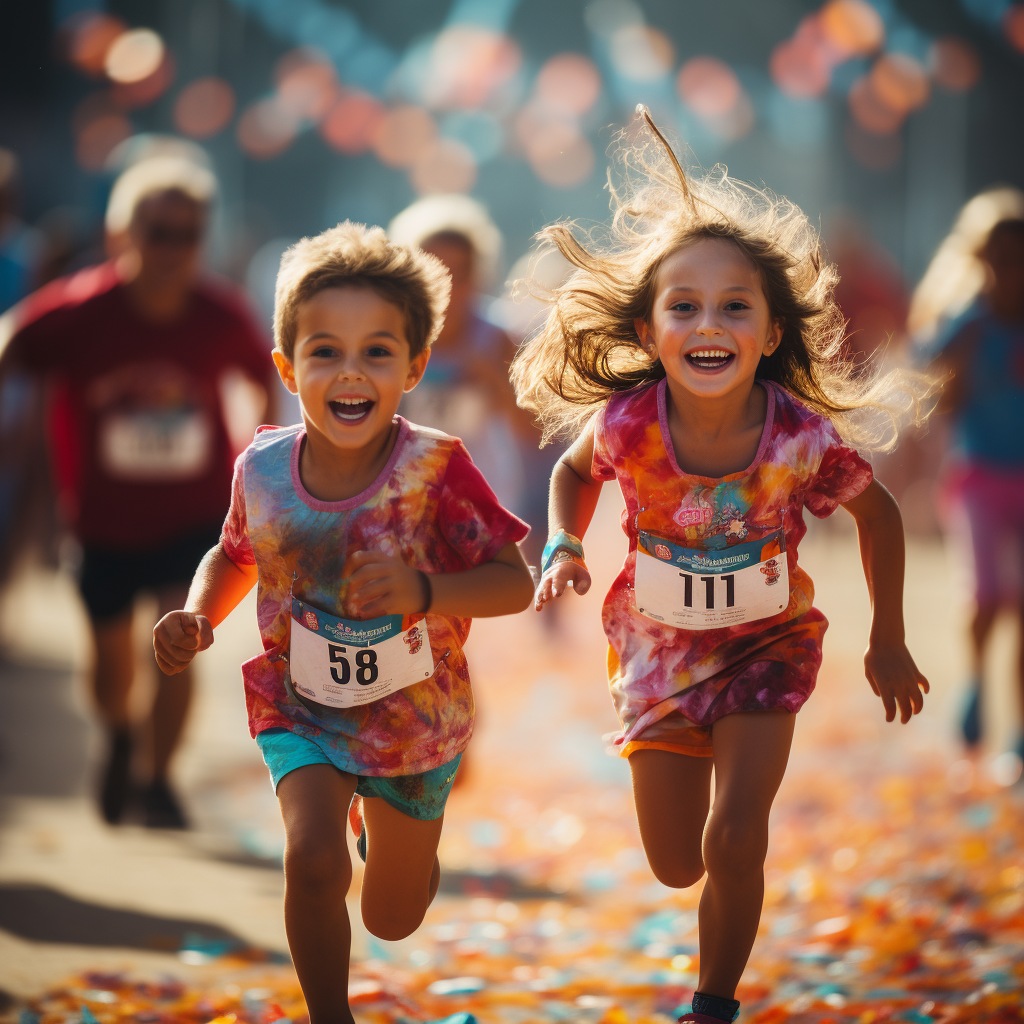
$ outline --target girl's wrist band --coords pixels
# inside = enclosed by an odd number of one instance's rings
[[[545,546],[542,557],[542,574],[548,571],[553,563],[555,555],[561,550],[566,550],[576,556],[580,564],[583,564],[584,553],[581,540],[564,530],[559,530],[552,535]]]
[[[429,611],[433,601],[433,595],[432,586],[429,575],[421,570],[417,570],[421,583],[422,589],[424,593],[424,603],[422,608],[420,614],[425,614]]]

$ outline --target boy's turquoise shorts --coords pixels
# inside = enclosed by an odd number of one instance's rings
[[[450,761],[424,773],[395,776],[355,776],[358,781],[355,793],[364,797],[379,797],[405,815],[420,820],[435,820],[442,815],[462,757],[461,753]],[[312,740],[281,728],[271,728],[260,733],[255,739],[270,773],[275,790],[283,777],[298,768],[314,764],[335,765],[328,754]]]

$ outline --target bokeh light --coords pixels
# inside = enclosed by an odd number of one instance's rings
[[[820,11],[820,26],[823,35],[836,50],[845,57],[871,54],[881,46],[885,37],[884,23],[876,8],[865,0],[829,0]]]
[[[578,116],[584,114],[592,108],[599,98],[602,85],[600,72],[594,62],[582,54],[569,52],[555,55],[545,62],[538,73],[535,86],[537,98],[551,109]]]
[[[504,149],[505,133],[502,121],[487,111],[453,111],[444,116],[441,122],[441,131],[444,136],[459,141],[469,149],[478,164],[488,161],[496,157]]]
[[[281,102],[295,117],[315,122],[319,121],[334,104],[338,94],[337,76],[333,65],[325,55],[311,49],[301,48],[285,54],[278,62],[275,69],[275,78]]]
[[[614,31],[610,43],[610,57],[616,71],[624,78],[638,82],[654,81],[669,73],[675,61],[674,47],[666,35],[657,29],[641,24],[628,24]]]
[[[281,101],[279,97],[275,96],[256,101],[243,113],[237,128],[237,139],[243,151],[253,159],[270,159],[283,153],[291,144],[297,134],[298,124],[296,117]]]
[[[394,167],[409,167],[426,151],[437,135],[436,123],[428,111],[414,105],[402,105],[389,110],[377,126],[372,138],[372,148],[381,162]]]
[[[852,120],[846,125],[845,138],[848,149],[858,162],[869,169],[879,171],[889,170],[899,164],[903,153],[903,144],[901,136],[896,133],[881,135],[866,130]]]
[[[457,24],[441,31],[434,41],[429,54],[429,71],[424,82],[424,99],[428,106],[439,109],[464,109],[482,106],[520,71],[523,56],[518,44],[506,35],[477,25]]]
[[[743,90],[736,75],[728,65],[716,58],[703,56],[693,58],[681,66],[677,80],[677,86],[680,97],[692,111],[703,118],[715,118],[726,114],[736,106]]]
[[[439,138],[430,143],[417,158],[410,169],[410,180],[417,194],[469,192],[476,180],[476,162],[470,150],[460,142],[451,139]]]
[[[772,51],[769,63],[769,70],[773,80],[782,92],[795,98],[811,98],[821,96],[829,86],[831,74],[831,66],[829,54],[812,32],[804,30],[791,39],[782,41]]]
[[[960,92],[969,90],[977,83],[981,74],[981,63],[977,53],[971,45],[956,37],[947,36],[935,40],[929,49],[928,68],[934,81],[949,91]]]
[[[126,31],[127,26],[119,19],[110,15],[94,11],[85,11],[66,20],[60,28],[67,59],[81,71],[93,77],[104,77],[107,53],[112,43]]]
[[[547,184],[562,188],[572,187],[585,181],[593,171],[596,160],[593,148],[572,120],[544,116],[539,111],[526,109],[517,120],[518,135],[528,161],[535,174]]]
[[[921,63],[907,53],[885,53],[877,60],[869,73],[872,89],[882,103],[901,113],[906,114],[926,104],[930,95],[930,86],[927,72]]]
[[[381,102],[368,94],[357,90],[345,90],[320,122],[319,128],[320,134],[331,147],[339,152],[352,155],[366,152],[370,147],[374,136],[385,116],[387,110]]]
[[[77,108],[73,118],[73,129],[75,133],[75,158],[79,166],[90,172],[98,172],[104,169],[108,159],[115,148],[132,135],[132,127],[130,121],[123,113],[113,108],[106,97],[102,95],[95,97],[90,97]]]
[[[873,77],[865,75],[855,81],[848,95],[850,111],[855,121],[863,130],[878,135],[887,135],[898,131],[905,119],[905,113],[893,107],[884,101],[875,90]]]
[[[187,136],[199,139],[211,138],[225,128],[234,113],[235,95],[231,85],[223,79],[211,76],[198,79],[192,82],[181,91],[174,104],[173,117],[177,130]]]
[[[171,52],[165,49],[161,61],[154,71],[146,77],[136,81],[125,83],[114,83],[113,94],[118,104],[125,109],[145,106],[159,98],[172,85],[175,74],[175,64]]]
[[[1024,3],[1015,3],[1008,8],[1003,18],[1003,29],[1008,40],[1018,51],[1024,52]]]
[[[136,83],[148,78],[156,72],[164,59],[165,51],[164,43],[158,34],[150,29],[141,28],[125,31],[113,41],[106,54],[104,61],[104,68],[107,75],[114,82],[125,84]]]

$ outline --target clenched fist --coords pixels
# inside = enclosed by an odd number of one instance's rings
[[[214,639],[212,625],[207,617],[183,610],[168,612],[156,625],[153,636],[154,651],[159,670],[169,675],[180,673],[188,666],[197,653],[210,647]]]

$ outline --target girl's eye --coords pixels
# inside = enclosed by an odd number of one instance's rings
[[[673,305],[672,309],[683,312],[695,311],[696,307],[695,305],[687,301],[683,301]]]
[[[367,353],[372,358],[390,357],[392,353],[387,347],[377,345],[370,348]]]
[[[740,311],[749,308],[746,304],[739,300],[735,300],[725,305],[725,309],[728,311]]]

